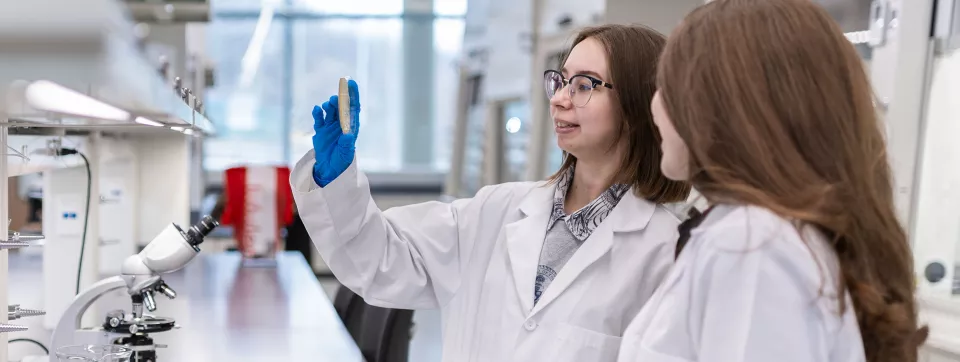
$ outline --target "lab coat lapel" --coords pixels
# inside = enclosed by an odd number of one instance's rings
[[[547,306],[563,293],[579,276],[588,267],[609,251],[613,243],[614,236],[612,230],[606,222],[603,222],[595,229],[591,235],[580,247],[558,273],[556,277],[550,284],[545,291],[531,313],[535,314]]]
[[[643,229],[653,215],[656,205],[645,200],[637,198],[632,191],[628,191],[611,213],[593,232],[562,268],[543,294],[531,313],[535,314],[544,308],[558,297],[589,267],[611,250],[617,233],[633,231]]]
[[[517,221],[509,224],[505,227],[507,250],[514,282],[524,313],[528,313],[532,309],[535,290],[535,283],[540,255],[552,206],[552,198],[555,186],[536,187],[521,201],[520,210],[525,217]]]

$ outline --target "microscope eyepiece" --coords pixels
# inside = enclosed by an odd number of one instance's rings
[[[187,233],[188,242],[192,245],[197,245],[203,242],[205,236],[206,236],[216,228],[220,224],[214,219],[210,215],[206,215],[198,222],[189,229]]]

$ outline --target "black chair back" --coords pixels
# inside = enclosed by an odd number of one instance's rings
[[[389,341],[386,342],[387,346],[386,349],[387,353],[384,362],[408,362],[410,342],[413,336],[413,329],[414,327],[412,318],[414,313],[412,310],[394,310],[395,312],[393,324],[391,330]]]
[[[297,251],[302,254],[311,268],[313,267],[313,253],[314,245],[307,231],[299,212],[295,212],[291,224],[286,226],[286,237],[284,246],[286,251]]]
[[[334,301],[334,306],[340,318],[346,327],[352,338],[359,344],[360,340],[360,336],[363,326],[363,317],[365,309],[367,306],[361,297],[345,286],[341,286],[336,295]]]
[[[409,310],[391,309],[367,305],[364,309],[363,326],[359,345],[362,353],[368,362],[407,362],[411,337],[413,311]]]

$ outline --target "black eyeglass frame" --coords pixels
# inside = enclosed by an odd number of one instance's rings
[[[543,76],[545,81],[550,74],[556,74],[561,80],[562,84],[561,88],[557,89],[555,93],[570,85],[571,81],[579,77],[581,77],[589,80],[592,86],[590,95],[583,105],[575,106],[580,107],[584,107],[592,98],[593,91],[598,87],[604,87],[610,89],[614,89],[614,86],[610,83],[605,82],[592,76],[584,74],[578,74],[574,75],[569,78],[565,78],[561,72],[557,70],[549,69],[544,71]],[[569,91],[571,99],[573,98],[575,90],[571,88]]]

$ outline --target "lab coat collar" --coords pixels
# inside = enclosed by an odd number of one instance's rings
[[[543,213],[549,214],[552,210],[553,202],[553,196],[557,186],[555,183],[538,182],[531,190],[521,201],[519,205],[519,210],[527,217]]]
[[[650,221],[657,206],[653,203],[637,196],[632,189],[625,194],[609,216],[603,222],[610,223],[614,232],[628,232],[642,230]],[[557,186],[556,184],[539,183],[536,187],[527,194],[521,202],[519,208],[523,215],[528,217],[543,214],[549,214],[552,210],[553,195]],[[546,229],[546,219],[541,227]]]
[[[544,187],[536,187],[521,201],[520,210],[526,217],[506,226],[507,249],[513,274],[514,282],[523,310],[531,315],[538,313],[564,292],[577,278],[587,268],[611,250],[614,240],[615,233],[641,230],[647,225],[657,205],[639,198],[631,191],[625,195],[607,218],[598,227],[564,266],[542,296],[537,304],[533,305],[535,282],[540,255],[552,206],[552,198],[556,185]]]
[[[644,229],[651,219],[656,209],[657,205],[636,195],[632,188],[624,196],[608,217],[614,232],[627,232],[636,231]]]

